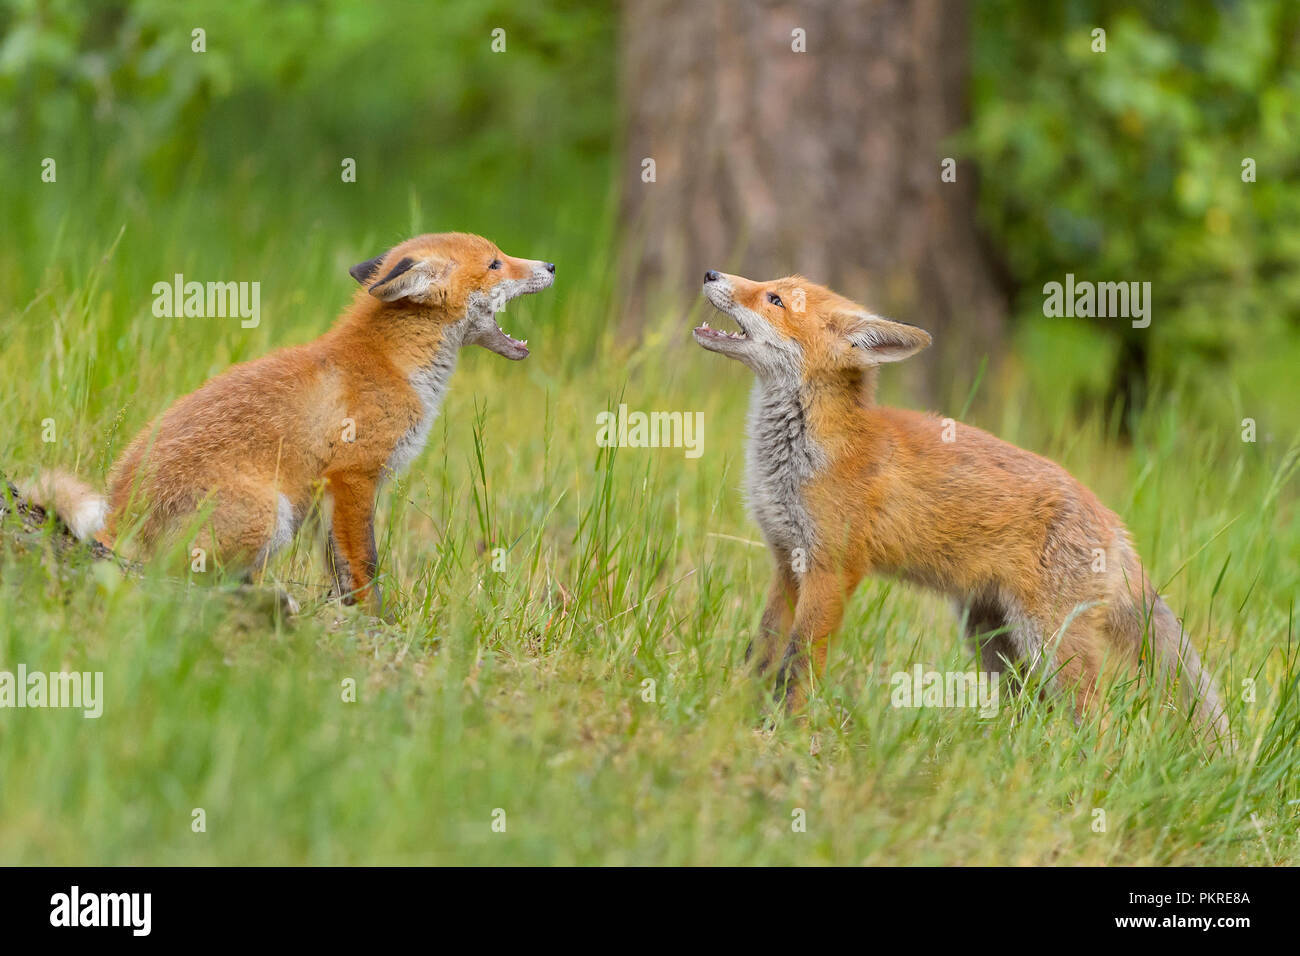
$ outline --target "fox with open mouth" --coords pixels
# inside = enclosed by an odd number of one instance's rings
[[[444,233],[414,237],[349,270],[362,287],[332,330],[309,344],[285,348],[225,371],[171,406],[133,440],[112,469],[106,497],[65,472],[45,472],[21,489],[33,502],[53,509],[79,539],[94,538],[111,549],[121,531],[134,528],[133,544],[147,553],[168,533],[186,527],[203,508],[212,508],[194,543],[229,566],[255,568],[290,542],[321,491],[328,511],[327,556],[337,596],[379,612],[384,608],[375,577],[378,559],[374,535],[375,498],[383,480],[407,467],[422,450],[464,345],[477,344],[514,361],[528,356],[527,342],[514,339],[497,325],[496,314],[513,298],[547,289],[555,279],[555,264],[508,256],[489,240],[472,234]]]
[[[1098,702],[1102,675],[1153,661],[1153,681],[1180,684],[1185,710],[1223,746],[1231,745],[1226,717],[1212,680],[1174,615],[1147,578],[1122,521],[1062,467],[977,429],[918,412],[877,406],[874,399],[878,367],[910,357],[930,344],[932,336],[918,327],[886,319],[798,275],[761,283],[709,270],[702,289],[707,300],[740,327],[726,332],[704,324],[693,331],[698,345],[747,365],[756,375],[750,410],[747,480],[750,509],[769,546],[775,567],[758,638],[749,649],[761,673],[776,671],[788,708],[803,706],[809,676],[824,674],[829,640],[840,624],[846,603],[867,573],[882,573],[926,586],[953,599],[985,672],[1042,667],[1053,684],[1072,693],[1077,714]]]

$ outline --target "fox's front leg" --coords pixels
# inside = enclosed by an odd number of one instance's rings
[[[786,648],[794,621],[794,613],[799,592],[798,582],[788,562],[777,556],[773,577],[768,594],[767,603],[759,625],[759,633],[746,648],[745,661],[755,665],[759,675],[766,675],[775,663],[781,660]]]
[[[329,476],[329,487],[333,502],[333,511],[327,543],[327,558],[338,593],[345,604],[353,604],[360,600],[374,613],[381,614],[383,610],[381,593],[374,580],[377,570],[378,557],[374,537],[374,507],[377,485],[372,478],[350,474]]]
[[[794,712],[806,703],[809,676],[823,677],[826,669],[829,641],[841,623],[846,602],[863,575],[859,572],[848,574],[824,567],[812,569],[805,574],[800,583],[791,636],[777,676],[777,691],[784,696],[787,711]]]
[[[326,528],[324,542],[324,553],[326,566],[331,575],[332,585],[332,596],[340,598],[346,604],[356,603],[351,593],[352,589],[351,578],[347,563],[340,552],[337,545],[331,522]]]

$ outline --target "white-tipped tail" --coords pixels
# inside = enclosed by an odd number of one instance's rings
[[[17,485],[20,494],[30,502],[54,513],[69,529],[78,540],[86,541],[105,526],[107,515],[107,500],[84,482],[67,472],[58,469],[41,472],[33,481]]]
[[[1204,666],[1177,618],[1161,598],[1156,597],[1152,617],[1153,629],[1152,642],[1165,678],[1178,682],[1184,705],[1192,712],[1194,723],[1209,734],[1207,742],[1212,748],[1218,747],[1230,752],[1235,746],[1224,706],[1218,694],[1211,674]]]

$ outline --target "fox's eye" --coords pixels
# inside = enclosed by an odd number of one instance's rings
[[[767,300],[775,306],[783,308],[783,303],[780,297],[774,293],[769,292],[767,295]]]
[[[503,264],[501,260],[497,259],[494,259],[488,268],[492,270],[497,270],[501,269]]]

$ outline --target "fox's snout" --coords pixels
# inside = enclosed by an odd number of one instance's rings
[[[528,356],[527,340],[517,340],[497,324],[496,318],[511,300],[519,296],[538,292],[550,287],[555,282],[556,264],[548,261],[519,259],[502,255],[491,264],[484,282],[485,288],[471,293],[467,318],[470,323],[465,336],[467,342],[479,345],[516,362]]]
[[[714,329],[706,322],[694,330],[694,338],[703,347],[739,360],[761,375],[810,377],[901,360],[930,344],[930,335],[917,327],[885,319],[824,287],[796,275],[762,282],[709,269],[704,274],[703,294],[716,309],[731,318],[739,327],[738,333]]]
[[[488,295],[493,311],[501,311],[509,301],[520,295],[536,292],[548,288],[554,283],[556,267],[553,262],[507,257],[503,255],[493,265],[484,279],[481,291]]]
[[[703,291],[706,298],[720,311],[727,311],[734,302],[732,277],[714,270],[707,270],[704,275],[704,282]]]
[[[500,260],[504,267],[494,270],[502,273],[499,284],[505,284],[512,280],[531,280],[543,283],[543,287],[548,286],[554,281],[556,267],[554,263],[538,260],[519,259],[505,256]]]
[[[413,310],[421,312],[437,323],[454,328],[459,341],[482,346],[514,361],[529,355],[526,340],[515,339],[497,325],[495,318],[514,298],[548,289],[555,281],[556,263],[549,261],[525,259],[507,255],[492,242],[480,236],[462,233],[420,235],[351,268],[350,273],[371,297],[406,314]]]

